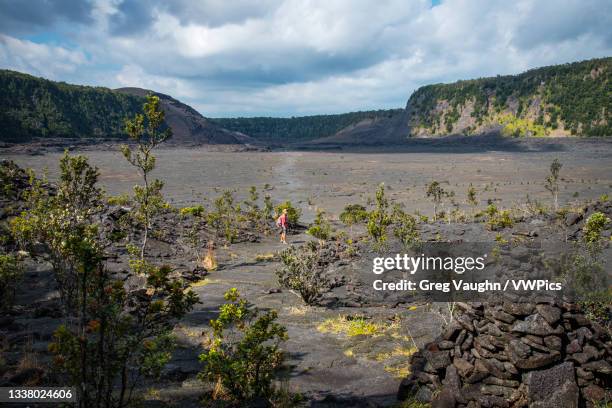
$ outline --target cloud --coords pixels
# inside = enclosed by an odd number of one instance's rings
[[[79,67],[87,62],[86,56],[82,52],[70,50],[62,47],[35,43],[30,41],[17,39],[12,37],[0,34],[0,59],[2,67],[19,71],[26,72],[52,79],[62,79],[68,74],[74,73]]]
[[[26,34],[38,30],[51,27],[60,22],[66,22],[87,24],[92,21],[91,13],[92,9],[92,4],[87,1],[55,0],[29,0],[25,1],[5,0],[0,0],[0,26],[3,33]]]
[[[36,20],[34,12],[8,13],[3,17],[11,28],[26,20],[36,21],[37,30],[47,30],[66,40],[66,44],[53,44],[66,52],[87,54],[87,63],[58,64],[56,56],[50,53],[28,58],[20,57],[19,51],[0,55],[0,66],[15,65],[17,60],[38,61],[21,65],[23,70],[41,73],[47,63],[55,74],[63,79],[113,87],[130,85],[146,87],[178,97],[211,116],[320,113],[403,106],[412,91],[425,84],[492,75],[517,73],[533,67],[612,55],[611,12],[606,0],[518,0],[514,2],[499,0],[447,0],[433,3],[429,0],[382,0],[375,4],[370,1],[286,0],[240,1],[206,0],[197,2],[186,0],[93,0],[80,11],[65,12],[66,2],[49,2],[47,18]],[[26,32],[12,35],[13,41],[25,41]],[[36,48],[32,42],[26,48]]]

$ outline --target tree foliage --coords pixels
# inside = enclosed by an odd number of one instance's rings
[[[422,127],[436,134],[451,134],[454,125],[460,118],[460,111],[469,103],[474,103],[471,115],[478,125],[488,122],[502,122],[508,133],[517,136],[543,136],[562,125],[574,135],[595,136],[612,136],[612,101],[609,86],[612,79],[612,57],[538,68],[518,75],[501,76],[460,81],[450,84],[437,84],[421,87],[411,95],[408,104],[412,113],[412,124],[414,128]],[[437,107],[442,102],[448,105],[444,115]],[[533,117],[533,107],[539,103],[539,115]]]
[[[262,313],[255,308],[250,307],[247,301],[241,298],[235,287],[225,293],[224,297],[227,302],[220,307],[218,318],[210,321],[213,331],[210,349],[198,357],[204,366],[198,377],[204,380],[222,386],[223,391],[233,400],[243,403],[258,398],[270,399],[274,392],[272,382],[284,359],[283,353],[279,348],[280,344],[288,339],[286,328],[275,322],[278,314],[274,311]]]
[[[0,70],[0,126],[3,130],[0,135],[0,141],[11,142],[26,142],[34,138],[76,138],[93,137],[124,138],[123,125],[125,119],[138,112],[143,102],[143,98],[119,93],[107,88],[70,85],[62,82],[55,82],[8,70]]]

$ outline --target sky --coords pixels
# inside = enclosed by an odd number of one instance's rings
[[[0,67],[69,83],[111,87],[137,86],[168,94],[190,105],[207,117],[263,116],[294,116],[404,107],[410,94],[420,86],[463,79],[519,73],[532,68],[612,55],[612,5],[610,0],[301,0],[290,1],[270,0],[0,0]]]

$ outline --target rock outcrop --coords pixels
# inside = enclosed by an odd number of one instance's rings
[[[587,319],[577,305],[549,300],[541,303],[524,303],[500,302],[496,304],[458,303],[459,313],[442,335],[412,357],[410,376],[402,381],[398,394],[399,399],[415,398],[420,401],[432,403],[432,407],[565,407],[594,406],[612,397],[612,341],[607,329]]]

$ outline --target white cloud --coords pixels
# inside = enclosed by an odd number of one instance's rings
[[[412,91],[424,84],[500,74],[518,73],[532,67],[612,55],[612,12],[606,0],[446,0],[432,9],[430,0],[387,0],[374,3],[366,0],[268,0],[260,2],[207,0],[202,2],[151,0],[145,4],[130,0],[96,0],[92,13],[93,24],[69,29],[68,36],[89,55],[88,64],[63,64],[51,53],[39,52],[36,58],[27,58],[27,50],[12,51],[10,61],[29,60],[16,69],[31,71],[53,66],[52,74],[65,80],[88,78],[86,82],[116,86],[142,86],[183,98],[207,115],[294,114],[336,112],[360,109],[403,106]],[[54,47],[14,39],[28,44],[29,49]]]
[[[83,52],[70,50],[62,47],[36,43],[26,40],[22,40],[5,35],[0,34],[0,67],[31,73],[53,79],[58,79],[67,74],[75,72],[80,67],[88,62]]]

